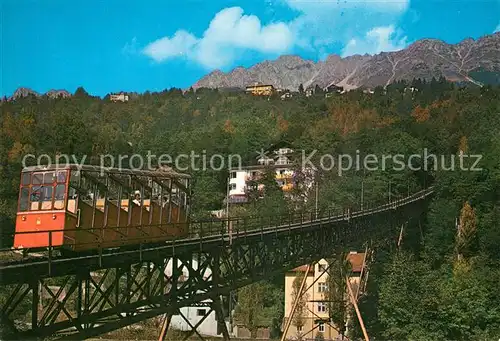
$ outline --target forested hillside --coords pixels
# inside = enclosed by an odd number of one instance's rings
[[[341,209],[345,207],[359,207],[362,183],[365,203],[387,202],[389,194],[394,199],[433,183],[437,190],[419,233],[409,233],[400,251],[392,247],[377,250],[374,267],[369,279],[369,293],[360,304],[370,336],[379,339],[410,340],[488,340],[500,336],[500,170],[500,87],[460,88],[450,83],[435,80],[426,84],[416,80],[412,84],[418,91],[404,91],[410,85],[403,82],[393,84],[385,91],[378,87],[373,95],[355,91],[327,98],[320,92],[309,98],[301,95],[282,101],[279,97],[257,98],[241,93],[226,93],[204,89],[183,93],[178,89],[140,95],[125,103],[115,103],[89,95],[81,88],[71,97],[57,99],[31,96],[1,103],[0,138],[0,226],[3,232],[13,230],[22,158],[25,154],[75,155],[79,161],[86,155],[87,163],[99,163],[99,155],[164,154],[174,155],[206,152],[208,156],[218,153],[223,155],[240,154],[245,163],[254,163],[257,151],[284,140],[308,155],[315,149],[314,163],[323,154],[377,154],[422,154],[425,147],[431,154],[444,155],[447,168],[453,155],[458,166],[458,154],[482,154],[478,171],[432,169],[428,171],[400,170],[350,170],[339,176],[337,169],[320,172],[318,202],[321,209]],[[205,217],[208,211],[221,208],[226,191],[227,171],[189,171],[194,177],[193,217]],[[269,190],[265,198],[242,208],[233,208],[233,214],[249,214],[256,211],[267,215],[279,210],[294,209],[279,190]],[[278,299],[262,303],[264,315],[258,317],[261,324],[279,327],[282,308]],[[308,200],[305,209],[314,207],[314,200]],[[461,230],[457,231],[457,219]]]

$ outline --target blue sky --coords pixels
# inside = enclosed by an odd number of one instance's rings
[[[119,91],[159,91],[172,87],[187,88],[213,69],[230,70],[237,66],[249,66],[266,59],[274,59],[283,54],[297,54],[308,59],[319,60],[332,53],[344,56],[398,50],[421,38],[437,38],[453,44],[467,37],[477,38],[500,29],[500,0],[253,0],[239,1],[217,0],[151,1],[105,0],[0,0],[0,96],[10,96],[18,87],[25,86],[39,92],[45,92],[51,89],[65,89],[73,93],[78,86],[83,86],[89,93],[100,96]]]

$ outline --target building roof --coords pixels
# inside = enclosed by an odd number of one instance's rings
[[[266,149],[264,150],[267,152],[275,151],[282,148],[288,148],[293,149],[295,148],[293,144],[290,142],[286,140],[282,140],[273,144]]]
[[[247,203],[248,201],[248,199],[246,195],[244,194],[234,194],[229,196],[229,203],[232,204],[243,203]],[[223,201],[223,203],[227,203],[227,199],[226,197]]]
[[[347,255],[347,258],[351,264],[352,273],[353,272],[361,272],[363,265],[363,264],[365,257],[365,253],[362,253],[352,252]],[[287,272],[305,272],[307,268],[307,265],[303,265],[298,267],[297,267]],[[311,267],[310,272],[310,273],[314,273],[314,267]]]
[[[23,168],[22,172],[44,171],[61,170],[67,170],[65,169],[80,171],[99,172],[103,172],[109,174],[114,174],[133,175],[144,176],[174,178],[191,178],[191,176],[187,174],[179,173],[171,169],[145,170],[136,170],[120,168],[114,168],[102,167],[95,165],[64,164],[63,163],[59,165],[55,164],[44,166],[43,165],[31,166]]]
[[[365,257],[365,253],[357,253],[351,252],[347,257],[347,258],[351,264],[352,272],[361,272],[363,265],[363,264]]]
[[[263,165],[259,165],[243,166],[239,167],[229,168],[229,171],[246,171],[250,170],[261,171],[265,172],[268,169],[292,169],[296,167],[293,163],[285,164],[276,164],[272,163],[274,164]]]
[[[307,265],[303,265],[298,267],[297,267],[289,271],[290,272],[306,272],[307,268]],[[309,271],[309,274],[313,274],[314,272],[314,267],[311,267]]]
[[[254,85],[250,85],[246,86],[246,88],[259,87],[275,87],[271,84],[252,84]]]

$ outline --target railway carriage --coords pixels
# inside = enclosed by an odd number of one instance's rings
[[[113,169],[88,165],[70,165],[66,167],[50,167],[36,166],[23,169],[21,177],[19,201],[14,240],[14,248],[23,250],[44,249],[48,247],[59,247],[66,250],[83,251],[105,248],[113,248],[152,243],[158,243],[188,235],[190,176],[169,170],[148,171],[144,170]]]

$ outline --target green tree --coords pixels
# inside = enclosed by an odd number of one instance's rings
[[[329,302],[327,304],[329,316],[333,324],[335,325],[343,340],[346,330],[346,325],[348,318],[350,303],[347,287],[347,281],[351,274],[351,265],[344,252],[339,252],[337,256],[330,259],[328,259],[329,267],[327,281],[327,289],[324,295],[324,299]]]
[[[292,320],[292,325],[298,330],[304,326],[307,312],[307,304],[309,297],[307,292],[300,292],[302,282],[303,280],[303,276],[308,274],[300,272],[296,272],[296,275],[292,284],[292,294],[291,294],[293,305],[297,300],[295,311]],[[303,338],[301,334],[297,335],[299,339]]]
[[[255,339],[259,328],[271,327],[276,324],[276,319],[282,312],[282,307],[278,300],[280,290],[275,287],[271,284],[266,282],[257,282],[244,287],[238,290],[237,297],[238,303],[235,312],[235,320],[240,323],[241,323],[250,331],[252,339]]]
[[[243,324],[250,332],[252,338],[256,338],[258,328],[263,325],[262,317],[262,313],[264,309],[264,302],[263,300],[265,293],[261,284],[255,283],[244,287],[238,290],[238,304],[235,311],[235,320]]]

